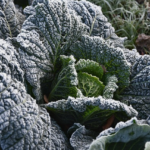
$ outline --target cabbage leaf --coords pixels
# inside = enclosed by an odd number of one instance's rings
[[[135,118],[132,118],[132,119],[128,121],[125,123],[121,122],[116,125],[115,129],[112,129],[109,135],[106,136],[104,132],[103,136],[102,133],[95,141],[94,140],[90,146],[89,150],[110,150],[114,149],[115,150],[121,149],[128,150],[136,150],[134,149],[144,150],[149,149],[147,141],[148,143],[150,139],[150,127],[148,124],[144,124],[140,121]],[[107,132],[108,134],[108,131],[104,131]],[[109,128],[108,130],[110,130]],[[146,147],[148,148],[145,148]]]
[[[66,101],[65,99],[54,102],[50,102],[47,104],[43,106],[55,117],[56,121],[62,125],[73,125],[74,122],[80,123],[89,129],[100,129],[105,122],[114,114],[117,119],[120,120],[127,120],[131,117],[137,116],[137,111],[130,106],[128,106],[118,101],[117,101],[110,99],[106,100],[100,96],[96,98],[86,98],[88,97],[78,98],[68,97],[68,99]]]
[[[20,31],[21,27],[20,20],[18,14],[18,13],[13,2],[13,0],[1,0],[0,3],[0,28],[1,26],[0,31],[0,38],[2,39],[6,39],[8,37],[14,37],[18,35]]]
[[[127,88],[126,87],[122,93],[120,93],[122,100],[128,101],[127,102],[128,104],[133,106],[139,113],[138,117],[142,119],[146,119],[149,116],[150,112],[149,108],[150,106],[150,56],[148,55],[139,55],[136,50],[130,51],[126,49],[125,50],[125,55],[128,62],[132,64],[131,69],[130,81],[131,81],[129,86]]]

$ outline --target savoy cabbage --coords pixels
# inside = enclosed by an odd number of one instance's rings
[[[32,5],[25,8],[24,12],[26,19],[21,27],[15,7],[12,0],[0,0],[0,65],[0,148],[6,150],[18,150],[23,149],[30,150],[35,149],[50,150],[54,149],[69,150],[73,149],[77,150],[92,149],[98,150],[111,149],[119,149],[123,147],[129,149],[135,149],[140,145],[141,149],[150,150],[150,134],[149,117],[146,121],[137,119],[146,119],[150,113],[149,107],[150,103],[150,55],[141,56],[134,50],[130,51],[124,48],[123,43],[125,38],[120,38],[114,33],[115,31],[111,24],[107,22],[107,18],[102,13],[101,8],[85,0],[78,1],[74,0],[33,0]],[[45,96],[50,101],[44,104]]]

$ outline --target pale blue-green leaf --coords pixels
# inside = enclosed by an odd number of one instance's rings
[[[19,13],[17,11],[13,2],[13,0],[1,0],[0,3],[0,38],[2,39],[6,39],[8,37],[14,37],[18,35],[20,31],[21,27],[21,25],[19,19]]]
[[[132,119],[126,123],[121,123],[121,122],[117,124],[114,130],[112,128],[112,131],[108,134],[106,136],[104,132],[103,136],[102,133],[95,141],[94,140],[90,146],[89,150],[113,150],[111,149],[116,150],[133,150],[137,149],[142,150],[146,150],[143,148],[149,144],[145,144],[150,141],[150,126],[147,124],[143,124],[135,118]],[[107,131],[103,131],[105,132],[109,133]],[[110,130],[109,128],[108,130]]]

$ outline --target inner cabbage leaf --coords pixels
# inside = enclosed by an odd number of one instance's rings
[[[69,97],[67,96],[71,96],[76,97],[78,92],[77,87],[76,87],[78,83],[77,74],[75,67],[75,60],[73,56],[68,57],[63,55],[60,56],[62,66],[61,70],[58,75],[55,75],[55,78],[53,80],[50,93],[49,94],[49,98],[48,96],[49,101],[55,101],[61,99],[65,99]]]
[[[104,87],[103,83],[96,77],[84,72],[79,72],[78,75],[78,81],[79,79],[78,88],[80,89],[84,96],[89,97],[99,97],[97,96],[102,95]]]

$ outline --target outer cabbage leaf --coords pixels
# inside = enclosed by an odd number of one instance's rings
[[[148,143],[146,142],[150,141],[150,127],[148,124],[144,124],[140,121],[135,118],[132,118],[132,119],[128,121],[125,123],[121,122],[116,125],[115,129],[109,129],[101,133],[100,134],[95,141],[94,140],[90,146],[89,150],[113,150],[111,149],[117,150],[119,149],[130,150],[128,149],[133,150],[137,149],[141,150],[145,150],[147,149],[143,147],[147,147]]]
[[[20,31],[20,24],[18,16],[17,11],[15,8],[13,1],[14,0],[1,0],[0,3],[0,28],[1,26],[0,31],[0,38],[5,39],[8,37],[14,37],[18,35]]]
[[[118,82],[118,80],[116,76],[115,75],[111,75],[108,73],[106,74],[105,75],[104,84],[106,85],[104,89],[103,96],[105,99],[113,98],[114,94],[114,93],[118,87],[116,83]]]
[[[106,39],[107,38],[111,37],[111,35],[114,31],[114,29],[111,25],[111,24],[107,22],[107,18],[102,14],[101,7],[95,5],[87,1],[68,1],[68,7],[71,11],[72,8],[76,13],[78,15],[82,17],[82,22],[86,24],[88,26],[91,33],[89,34],[96,36],[100,36]]]
[[[79,72],[78,75],[78,87],[81,91],[84,96],[89,97],[99,97],[97,96],[102,95],[104,87],[103,83],[99,80],[100,79],[96,77],[84,72]]]
[[[85,35],[83,36],[82,36],[80,41],[76,42],[71,48],[71,54],[73,54],[74,55],[76,59],[84,58],[85,59],[90,59],[99,63],[100,64],[104,65],[109,73],[114,74],[116,75],[118,79],[118,83],[120,86],[121,87],[125,87],[129,85],[130,66],[126,59],[122,49],[118,47],[116,48],[112,46],[109,45],[109,43],[105,42],[105,40],[99,37],[90,37],[86,35]]]
[[[18,61],[20,57],[19,56],[19,55],[12,45],[9,43],[1,39],[0,40],[0,72],[6,73],[7,75],[11,75],[11,78],[14,78],[23,83],[24,81],[24,73],[20,67],[20,65]]]
[[[64,148],[69,150],[70,148],[69,144],[65,136],[58,126],[55,122],[52,122],[52,127],[51,124],[50,117],[46,110],[45,109],[40,107],[36,104],[36,100],[34,100],[31,96],[27,94],[25,88],[23,84],[14,79],[11,79],[11,76],[4,73],[0,73],[0,121],[0,130],[1,134],[0,139],[0,143],[3,150],[10,150],[14,149],[16,150],[20,150],[27,149],[25,150],[34,149],[42,149],[47,150]]]
[[[23,84],[22,84],[16,80],[12,80],[10,75],[6,75],[5,73],[0,73],[0,91],[1,95],[0,100],[0,121],[1,119],[0,125],[0,129],[1,135],[0,140],[1,146],[3,150],[16,149],[16,150],[25,149],[32,149],[36,148],[38,149],[43,148],[47,149],[50,145],[50,139],[51,135],[50,128],[51,124],[50,123],[50,118],[47,112],[43,109],[39,108],[34,99],[33,99],[27,94]]]
[[[51,102],[43,106],[45,106],[45,107],[55,117],[56,121],[62,125],[67,125],[72,126],[74,122],[77,122],[83,124],[81,125],[85,125],[86,128],[95,129],[100,129],[110,116],[114,114],[117,119],[122,120],[126,120],[129,118],[137,115],[137,111],[135,110],[130,106],[128,106],[118,101],[112,100],[113,99],[106,100],[100,96],[96,98],[88,98],[86,97],[82,98],[78,98],[68,97],[68,99],[66,100],[60,100],[55,102]]]
[[[125,49],[124,52],[125,50],[126,59],[132,64],[131,69],[130,81],[131,81],[130,85],[121,93],[123,101],[124,100],[125,100],[135,108],[139,113],[139,118],[143,118],[143,119],[147,118],[150,113],[149,109],[150,105],[150,56],[148,55],[144,55],[142,56],[137,53],[136,50],[132,51]]]
[[[47,150],[63,148],[66,149],[70,149],[69,144],[65,136],[56,123],[52,122],[52,128],[51,125],[50,117],[45,109],[40,107],[36,104],[36,100],[34,100],[31,96],[27,94],[24,84],[24,77],[23,79],[24,72],[22,71],[18,62],[19,58],[20,58],[18,54],[11,44],[3,40],[0,40],[0,134],[0,147],[4,150],[8,150],[13,149],[18,150],[27,149],[25,150],[34,149],[43,149]]]
[[[62,67],[61,70],[58,75],[57,74],[54,80],[53,79],[52,85],[55,85],[51,87],[51,91],[48,98],[50,102],[51,101],[55,101],[59,99],[65,99],[69,96],[77,97],[78,90],[77,90],[76,86],[78,83],[77,77],[77,73],[75,67],[75,60],[73,56],[67,56],[61,55],[60,58],[62,63]]]
[[[73,150],[87,150],[90,146],[90,145],[93,141],[93,139],[95,139],[97,134],[95,134],[97,133],[91,130],[86,129],[84,126],[82,126],[76,130],[72,135],[70,139],[70,142],[71,146],[75,149]]]
[[[70,150],[72,149],[69,143],[69,141],[65,134],[64,133],[56,122],[52,117],[51,119],[51,136],[52,134],[51,139],[51,145],[50,150],[57,149],[66,150]]]
[[[104,38],[105,40],[109,39],[109,43],[110,41],[111,45],[114,45],[114,47],[119,47],[124,48],[123,43],[124,45],[124,42],[127,38],[118,37],[115,33],[115,31],[111,24],[106,20],[108,20],[103,14],[101,10],[101,7],[93,4],[93,3],[90,2],[85,0],[76,1],[72,0],[64,0],[62,1],[67,1],[68,9],[69,9],[71,13],[73,9],[77,15],[80,16],[81,16],[81,21],[88,26],[89,34],[92,36],[98,36]]]
[[[76,63],[75,67],[78,73],[79,72],[85,72],[93,75],[99,78],[100,79],[102,79],[103,74],[103,70],[102,66],[100,66],[97,62],[87,59],[88,60],[82,59],[81,59]]]
[[[81,23],[80,18],[72,14],[69,13],[65,3],[61,2],[56,2],[47,0],[43,0],[39,3],[35,3],[39,1],[34,1],[32,8],[34,7],[35,11],[23,24],[22,32],[18,35],[17,40],[20,45],[19,52],[21,56],[22,63],[21,63],[24,68],[26,72],[26,77],[28,81],[34,89],[33,89],[37,100],[41,100],[40,79],[41,78],[47,75],[50,79],[50,75],[53,75],[55,71],[54,69],[58,58],[60,54],[65,54],[69,47],[80,38],[82,34],[86,33],[87,29],[85,25]]]

